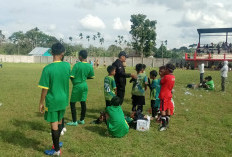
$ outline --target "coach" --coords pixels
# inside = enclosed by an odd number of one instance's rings
[[[120,104],[122,105],[124,99],[125,91],[126,82],[126,78],[131,78],[129,77],[135,78],[135,75],[129,73],[125,73],[125,69],[123,65],[123,62],[126,62],[126,58],[128,58],[127,54],[125,53],[127,52],[121,51],[118,56],[119,58],[112,64],[115,68],[116,66],[116,73],[114,79],[115,77],[115,80],[117,88],[117,95],[120,99],[121,97],[121,102]]]

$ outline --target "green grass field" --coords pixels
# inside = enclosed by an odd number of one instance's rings
[[[177,70],[174,72],[176,79],[174,98],[175,104],[175,114],[171,120],[170,128],[164,132],[157,132],[158,124],[152,121],[149,132],[141,132],[131,129],[128,135],[119,139],[106,136],[105,133],[107,130],[104,124],[97,125],[88,124],[99,116],[99,112],[103,110],[105,106],[103,91],[103,80],[107,70],[100,68],[95,71],[96,78],[88,81],[89,89],[87,104],[86,124],[75,127],[66,126],[67,132],[60,138],[64,143],[64,147],[62,148],[63,156],[155,156],[231,156],[232,152],[232,79],[230,73],[227,83],[227,92],[223,93],[219,92],[220,88],[220,71],[206,71],[204,76],[211,75],[215,81],[216,89],[215,91],[208,92],[204,90],[188,90],[185,86],[189,83],[198,82],[200,73],[196,70]],[[50,125],[44,120],[42,115],[38,113],[38,106],[41,90],[37,86],[44,64],[9,64],[4,64],[0,72],[0,156],[4,157],[21,156],[44,156],[43,151],[50,148],[52,144],[50,133]],[[129,115],[131,108],[131,84],[127,83],[126,94],[123,106],[124,114]],[[149,91],[146,91],[146,97],[145,114],[150,106],[149,95]],[[71,120],[70,106],[68,107],[65,117],[66,122]],[[80,104],[77,104],[78,118],[80,114]],[[135,72],[132,68],[128,68],[128,72]],[[185,95],[186,90],[193,95]],[[146,73],[148,74],[151,69],[147,68]]]

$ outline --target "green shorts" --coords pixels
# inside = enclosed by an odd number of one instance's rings
[[[82,82],[84,83],[77,84],[73,86],[71,97],[70,102],[77,102],[86,101],[88,92],[88,89],[87,82]]]
[[[47,122],[57,122],[61,121],[64,116],[65,112],[65,110],[58,110],[60,111],[55,111],[51,112],[45,111],[44,118]]]

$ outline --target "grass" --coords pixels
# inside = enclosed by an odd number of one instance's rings
[[[215,91],[208,92],[204,90],[189,90],[185,88],[188,83],[199,82],[199,72],[196,70],[175,70],[176,81],[174,97],[175,105],[175,114],[172,118],[169,130],[165,132],[157,132],[158,124],[152,122],[149,132],[141,132],[131,129],[128,135],[123,138],[118,139],[105,136],[106,128],[105,124],[96,125],[88,124],[99,116],[99,112],[103,110],[105,105],[103,94],[103,80],[107,70],[100,68],[95,71],[96,79],[88,81],[89,89],[87,104],[86,124],[75,127],[66,126],[68,131],[60,138],[64,143],[62,150],[64,156],[231,156],[232,152],[232,123],[231,119],[232,107],[232,88],[231,84],[232,82],[231,73],[229,76],[225,93],[219,92],[220,88],[220,71],[206,71],[204,76],[209,75],[213,77],[216,87]],[[17,156],[44,156],[43,151],[50,148],[52,144],[50,133],[50,124],[43,120],[43,115],[38,113],[38,105],[41,91],[37,86],[44,64],[15,64],[5,63],[0,71],[0,105],[0,143],[0,156],[8,157]],[[124,103],[122,107],[126,115],[130,113],[131,107],[131,102],[130,95],[132,85],[128,83],[126,87],[126,94]],[[149,93],[147,90],[146,99],[145,112],[150,108]],[[70,106],[68,107],[65,117],[66,122],[71,120]],[[80,105],[76,104],[78,116],[80,115]],[[134,72],[133,68],[127,68],[127,72]],[[186,90],[193,95],[185,95]],[[148,74],[150,69],[148,67],[146,73]]]

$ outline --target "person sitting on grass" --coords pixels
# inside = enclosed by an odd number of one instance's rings
[[[71,96],[70,103],[72,118],[72,122],[67,123],[67,125],[73,126],[77,126],[79,124],[85,124],[84,120],[86,112],[86,103],[88,91],[88,86],[86,80],[89,79],[93,79],[94,77],[94,72],[93,68],[90,64],[86,62],[87,60],[87,51],[85,50],[81,50],[79,53],[79,58],[80,62],[76,63],[73,68],[71,72],[71,80],[73,85],[72,92]],[[80,102],[81,106],[81,115],[80,120],[77,121],[76,114],[76,108],[75,106],[76,102]]]
[[[146,88],[148,84],[148,79],[145,73],[144,74],[145,68],[144,70],[145,66],[142,64],[137,64],[136,67],[137,75],[137,79],[131,79],[130,82],[133,82],[132,91],[132,112],[134,111],[141,110],[139,111],[143,112],[143,105],[145,105],[145,92],[147,88]]]
[[[203,85],[201,86],[207,90],[214,90],[214,81],[213,81],[211,76],[207,76],[205,79]]]
[[[39,105],[39,111],[44,114],[44,119],[51,124],[51,128],[52,136],[53,146],[51,150],[46,150],[45,153],[47,155],[57,155],[57,156],[61,155],[61,151],[60,148],[62,144],[59,140],[62,129],[62,119],[64,116],[67,105],[68,107],[69,92],[69,88],[70,68],[71,68],[69,63],[65,62],[62,61],[64,56],[65,50],[64,46],[60,43],[57,43],[52,45],[52,47],[53,63],[52,63],[48,65],[44,68],[39,82],[39,87],[43,89],[42,90],[41,97]],[[44,107],[44,101],[46,98],[46,104]]]
[[[112,98],[111,102],[111,106],[107,106],[106,111],[106,120],[108,131],[111,136],[119,138],[125,136],[129,131],[129,127],[125,119],[125,117],[120,104],[121,103],[121,99],[118,97],[116,96]]]

